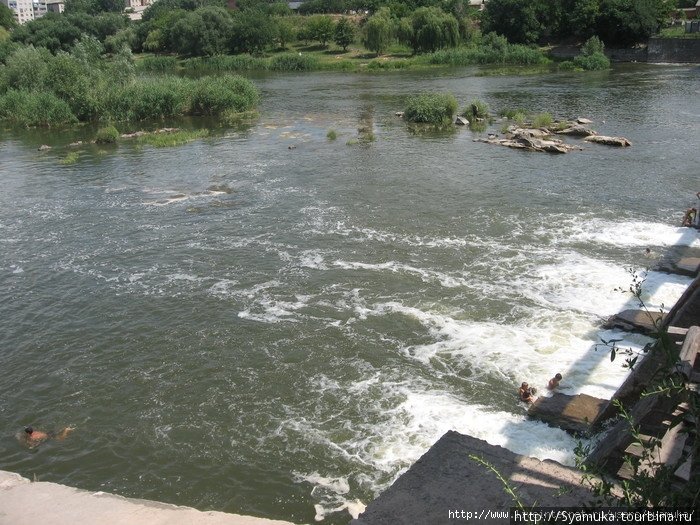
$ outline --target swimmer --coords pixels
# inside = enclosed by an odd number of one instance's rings
[[[37,430],[30,426],[24,428],[24,438],[29,446],[35,446],[49,439],[63,440],[75,429],[72,427],[65,427],[59,433],[49,432],[49,433],[39,430]]]
[[[527,382],[523,382],[520,387],[518,393],[521,401],[528,403],[533,403],[534,401],[532,396],[533,392],[529,387]]]
[[[690,208],[686,210],[681,226],[686,227],[692,226],[694,224],[697,214],[697,208]]]
[[[548,390],[552,390],[556,389],[559,385],[559,384],[562,379],[562,374],[558,373],[549,381],[547,386]]]

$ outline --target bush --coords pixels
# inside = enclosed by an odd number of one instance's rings
[[[551,114],[547,113],[542,113],[534,116],[532,124],[533,128],[546,128],[552,125],[553,121]]]
[[[146,57],[135,63],[138,69],[146,71],[154,71],[158,72],[171,71],[177,68],[177,60],[175,57],[165,56],[153,56],[149,57]]]
[[[0,99],[0,118],[17,124],[29,127],[38,126],[50,127],[55,126],[62,126],[78,122],[77,117],[73,114],[69,105],[52,93],[46,92],[32,92],[9,89]]]
[[[269,69],[279,71],[306,71],[318,69],[318,59],[311,55],[302,55],[291,53],[284,53],[276,56],[272,58],[269,64]]]
[[[267,68],[267,62],[263,59],[244,54],[242,55],[222,55],[211,57],[202,58],[200,57],[188,59],[183,62],[184,68],[189,71],[234,71],[263,70]]]
[[[332,129],[328,131],[326,136],[329,141],[335,141],[337,138],[337,134],[335,130]]]
[[[117,142],[120,137],[119,132],[114,126],[110,125],[105,127],[98,130],[96,135],[95,142],[98,144],[112,144]]]
[[[224,76],[226,77],[202,78],[194,81],[191,102],[191,113],[197,115],[218,115],[228,111],[242,112],[250,109],[259,101],[259,94],[256,88],[248,80],[238,76]]]
[[[487,119],[489,116],[489,111],[488,106],[485,102],[475,99],[470,104],[464,111],[464,112],[461,114],[471,122],[473,122],[477,119]]]
[[[410,122],[436,124],[447,124],[451,123],[458,106],[457,102],[453,95],[449,94],[425,94],[411,97],[408,101],[404,114],[405,119]]]
[[[591,55],[580,55],[574,58],[573,63],[576,67],[589,71],[610,69],[610,60],[602,53],[597,52]]]

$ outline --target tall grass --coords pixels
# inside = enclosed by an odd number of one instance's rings
[[[423,57],[428,63],[433,64],[458,66],[498,64],[507,65],[535,65],[546,64],[548,60],[541,51],[520,45],[508,44],[502,47],[493,47],[486,45],[473,46],[440,50]]]
[[[60,126],[72,124],[78,121],[134,121],[160,119],[190,115],[229,116],[233,113],[252,110],[257,104],[260,98],[257,88],[248,80],[236,75],[225,75],[192,79],[167,75],[151,77],[135,77],[129,56],[120,60],[89,59],[64,53],[54,56],[44,50],[25,47],[19,49],[8,58],[6,65],[0,68],[0,119],[24,126]]]
[[[149,56],[143,58],[135,63],[137,69],[145,71],[156,72],[161,72],[172,71],[177,68],[178,62],[176,58],[171,56]]]
[[[319,69],[319,61],[317,57],[306,54],[285,53],[285,54],[276,55],[269,61],[268,66],[269,70],[282,71],[307,71]]]
[[[261,70],[268,69],[268,60],[263,58],[243,54],[241,55],[220,55],[209,57],[197,57],[184,60],[182,64],[185,70],[193,72],[217,72],[238,71]]]
[[[453,95],[449,94],[433,93],[429,93],[411,97],[408,101],[404,113],[404,117],[407,121],[417,123],[424,123],[442,125],[450,124],[457,110],[458,105],[456,100]]]

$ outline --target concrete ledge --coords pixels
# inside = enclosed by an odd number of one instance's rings
[[[648,312],[643,310],[627,309],[610,317],[602,326],[606,329],[619,329],[632,332],[639,332],[645,334],[650,334],[657,333],[659,328],[667,316],[658,312]]]
[[[93,524],[128,525],[293,525],[289,522],[265,519],[213,511],[204,512],[191,508],[138,499],[131,499],[101,492],[91,492],[48,482],[33,482],[15,473],[0,471],[0,523],[19,525],[35,525],[39,523],[49,523],[53,525],[74,525],[80,523]]]
[[[552,461],[542,461],[513,453],[503,448],[450,430],[444,435],[405,473],[388,489],[369,505],[359,518],[350,522],[351,525],[407,525],[426,524],[435,525],[465,523],[510,524],[509,518],[491,513],[506,511],[516,504],[494,472],[469,457],[474,455],[490,463],[517,493],[524,506],[579,506],[590,501],[593,495],[585,488],[581,472]],[[483,513],[478,519],[473,515],[468,519],[449,513],[461,511]]]
[[[571,432],[584,433],[591,431],[600,420],[609,405],[609,401],[584,394],[573,396],[560,393],[556,393],[550,397],[539,397],[528,409],[529,416],[543,421]]]

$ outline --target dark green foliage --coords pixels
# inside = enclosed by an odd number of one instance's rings
[[[12,37],[14,41],[33,45],[37,47],[44,47],[55,53],[61,50],[68,52],[84,33],[95,37],[103,42],[108,36],[113,35],[126,28],[128,21],[123,15],[112,13],[106,13],[96,16],[92,16],[84,13],[66,14],[47,13],[45,16],[20,26],[13,32]]]
[[[276,23],[277,29],[277,39],[279,43],[280,48],[285,49],[287,48],[287,44],[292,41],[297,37],[297,33],[294,27],[288,20],[282,19],[278,19]]]
[[[207,56],[226,53],[229,49],[229,40],[234,26],[229,12],[223,8],[217,7],[206,7],[186,14],[175,22],[170,29],[169,33],[172,50],[182,55]]]
[[[457,110],[458,103],[452,94],[424,94],[413,97],[408,100],[404,114],[404,118],[409,122],[435,124],[441,125],[450,124]]]
[[[607,43],[614,45],[628,46],[645,40],[656,32],[670,12],[671,1],[666,0],[601,0],[600,9],[600,14],[597,21],[597,34]]]
[[[219,56],[200,58],[192,58],[183,61],[184,70],[191,71],[215,72],[234,71],[263,70],[267,68],[265,59],[249,56],[251,55],[219,55]]]
[[[13,12],[4,4],[0,4],[0,27],[7,29],[12,29],[17,26],[17,24]]]
[[[259,53],[273,44],[277,37],[277,28],[275,19],[271,17],[261,10],[252,9],[236,13],[232,30],[231,49],[236,52],[253,53]]]
[[[334,34],[334,41],[338,46],[342,47],[343,51],[346,51],[348,46],[354,41],[355,35],[355,30],[353,24],[347,18],[343,17],[338,22],[335,27]]]
[[[98,130],[96,135],[95,142],[99,144],[113,144],[117,142],[120,137],[119,132],[114,126],[110,125],[105,127]]]
[[[483,32],[497,32],[507,37],[509,41],[515,43],[528,44],[538,42],[547,34],[556,31],[558,24],[557,13],[561,1],[537,0],[489,0],[486,5],[483,18]]]

